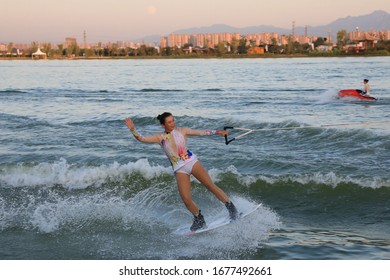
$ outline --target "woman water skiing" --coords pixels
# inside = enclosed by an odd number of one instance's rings
[[[215,185],[208,173],[198,160],[195,154],[190,151],[187,147],[187,137],[192,136],[227,135],[227,131],[211,130],[195,130],[188,128],[176,128],[175,120],[172,114],[168,112],[165,112],[157,117],[165,131],[161,133],[149,136],[143,136],[136,131],[133,121],[129,118],[125,118],[125,124],[131,131],[134,136],[139,142],[160,144],[171,163],[177,183],[179,193],[186,207],[194,215],[194,220],[190,230],[193,231],[206,227],[204,218],[196,204],[192,201],[191,190],[190,175],[192,175],[197,179],[222,202],[223,202],[228,210],[231,219],[236,219],[239,214],[236,208],[222,189]]]

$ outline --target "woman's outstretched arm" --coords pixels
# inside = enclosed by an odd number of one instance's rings
[[[149,136],[144,136],[140,134],[136,131],[135,126],[131,118],[127,117],[124,122],[125,122],[126,126],[129,128],[133,135],[138,141],[146,143],[160,143],[160,135],[158,134],[153,135]]]
[[[226,130],[196,130],[188,128],[184,128],[184,133],[188,136],[203,136],[216,135],[220,135],[224,136],[229,134],[228,133]]]

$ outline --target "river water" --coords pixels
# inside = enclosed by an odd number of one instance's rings
[[[0,259],[354,259],[390,259],[390,57],[348,58],[215,59],[163,60],[96,60],[0,61]],[[222,129],[225,125],[258,130],[227,145],[221,136],[189,138],[189,146],[209,172],[213,180],[229,195],[240,210],[245,211],[261,203],[259,210],[243,219],[222,228],[190,237],[176,234],[176,229],[192,222],[192,217],[181,202],[169,162],[160,147],[137,142],[123,123],[125,117],[132,116],[139,132],[145,135],[162,132],[155,116],[165,111],[173,112],[178,126],[199,129]],[[202,210],[207,222],[227,213],[223,206],[193,178],[193,198]],[[348,88],[362,88],[364,78],[370,79],[372,94],[379,100],[371,102],[335,98],[338,90]],[[241,132],[230,130],[231,138]]]

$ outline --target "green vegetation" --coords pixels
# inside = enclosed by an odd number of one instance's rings
[[[359,43],[348,40],[346,30],[342,30],[337,33],[337,44],[332,44],[327,42],[327,38],[318,38],[315,42],[302,44],[294,41],[292,36],[287,37],[287,44],[283,45],[279,44],[276,39],[272,39],[271,44],[257,46],[253,41],[249,41],[244,37],[239,40],[233,40],[230,44],[222,42],[212,48],[202,47],[195,47],[191,44],[187,44],[182,47],[168,47],[161,49],[144,45],[137,48],[121,48],[115,43],[103,47],[103,43],[98,43],[95,47],[86,49],[82,48],[75,43],[65,48],[63,44],[59,44],[54,49],[51,44],[45,44],[40,46],[41,50],[47,54],[50,59],[78,59],[83,58],[87,59],[108,58],[231,58],[276,57],[321,57],[344,56],[390,56],[390,41],[381,40]],[[15,51],[14,44],[10,42],[7,46],[7,51],[0,54],[0,58],[31,58],[31,54],[38,50],[38,43],[33,42],[29,49],[25,50],[21,53]],[[249,48],[259,47],[264,49],[264,54],[248,54]]]

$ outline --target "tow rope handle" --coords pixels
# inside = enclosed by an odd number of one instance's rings
[[[227,145],[236,139],[235,137],[230,139],[229,140],[227,135],[223,136],[225,137],[225,144]],[[234,127],[226,126],[225,125],[224,130],[233,129],[234,129]]]
[[[229,130],[227,129],[242,131],[242,133],[230,139],[229,140],[227,135],[223,136],[225,137],[225,144],[227,145],[233,141],[248,135],[254,132],[262,131],[266,131],[287,130],[297,129],[318,128],[328,127],[343,126],[354,125],[371,124],[388,123],[390,120],[386,120],[384,121],[360,122],[352,123],[345,123],[329,124],[325,124],[317,126],[304,126],[288,127],[272,128],[252,129],[236,127],[229,126],[225,126],[223,130]]]
[[[224,129],[225,130],[231,129],[236,130],[244,131],[244,132],[230,139],[229,140],[226,134],[225,136],[225,144],[227,145],[233,141],[243,137],[256,131],[257,130],[242,128],[227,126],[225,126]]]

